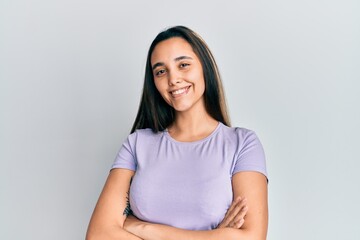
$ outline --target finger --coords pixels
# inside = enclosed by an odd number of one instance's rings
[[[225,219],[230,214],[238,203],[241,202],[242,198],[241,197],[237,197],[232,203],[230,207],[227,211],[226,216],[225,214]]]
[[[239,196],[233,201],[230,207],[226,213],[224,218],[220,224],[219,224],[218,228],[228,227],[232,227],[231,223],[232,224],[234,224],[234,219],[238,214],[244,206],[246,203],[246,199]]]
[[[227,220],[228,221],[228,225],[232,227],[237,225],[236,224],[240,221],[240,220],[244,218],[248,210],[248,209],[247,205],[243,205],[247,203],[246,202],[245,202],[240,205],[237,206],[240,207],[240,211],[234,216],[229,216]],[[230,219],[230,223],[229,221]]]
[[[230,224],[231,227],[232,222],[233,224],[236,217],[241,211],[245,206],[246,202],[246,201],[243,200],[241,201],[237,204],[234,207],[229,213],[229,214],[226,218],[224,222],[226,225],[227,227]]]
[[[244,223],[246,221],[242,218],[243,219],[239,219],[241,220],[237,222],[236,227],[238,229],[240,229]]]
[[[219,226],[220,227],[227,227],[229,223],[234,219],[229,216],[231,215],[234,210],[234,209],[241,200],[242,200],[241,197],[239,197],[235,199],[232,203],[230,207],[227,211],[224,218]]]
[[[248,207],[246,206],[245,205],[242,209],[234,219],[234,222],[237,222],[241,220],[242,219],[244,219],[246,214],[248,210]]]
[[[237,221],[232,222],[229,226],[229,227],[237,229],[242,228],[240,227],[244,224],[245,220],[246,219],[241,218],[243,219],[241,219]]]
[[[246,205],[247,204],[247,200],[248,199],[244,198],[242,199],[236,203],[231,211],[229,211],[228,218],[234,219],[239,213]]]
[[[247,207],[245,207],[236,217],[229,225],[229,227],[235,228],[237,229],[242,228],[240,227],[244,224],[245,220],[244,218],[247,211]]]

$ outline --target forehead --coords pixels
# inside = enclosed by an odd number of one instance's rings
[[[180,56],[190,56],[194,58],[198,58],[197,57],[193,50],[191,46],[187,41],[182,38],[178,37],[174,37],[169,39],[168,39],[161,42],[157,44],[152,53],[151,58],[151,63],[153,64],[160,61],[162,62],[172,60]]]

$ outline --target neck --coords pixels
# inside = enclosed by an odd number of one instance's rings
[[[206,137],[212,133],[218,125],[218,121],[213,118],[206,112],[205,108],[200,109],[192,109],[191,111],[181,112],[176,112],[175,119],[174,123],[168,128],[169,134],[175,139],[181,141],[194,141],[199,140]]]

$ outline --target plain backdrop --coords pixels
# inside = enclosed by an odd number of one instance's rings
[[[69,240],[83,239],[92,212],[117,151],[128,134],[136,114],[142,88],[146,55],[149,45],[157,33],[169,26],[186,25],[201,34],[214,54],[222,75],[233,125],[253,129],[262,141],[266,153],[269,176],[269,196],[270,218],[268,240],[355,240],[360,239],[359,222],[360,208],[360,146],[360,4],[359,0],[247,1],[184,1],[46,0],[0,0],[0,239]]]

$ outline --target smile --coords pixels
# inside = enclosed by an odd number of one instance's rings
[[[173,97],[177,97],[187,93],[190,87],[191,86],[188,86],[186,87],[172,91],[171,94]]]

